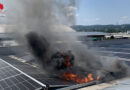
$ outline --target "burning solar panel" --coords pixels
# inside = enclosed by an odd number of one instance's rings
[[[9,63],[13,65],[15,65],[15,67],[16,67],[23,71],[32,77],[44,84],[50,89],[54,89],[66,87],[71,86],[79,84],[71,80],[66,80],[65,78],[57,76],[58,75],[48,76],[47,75],[40,73],[42,72],[37,71],[37,68],[33,68],[33,67],[18,61],[9,57],[4,57],[5,60]],[[32,80],[29,79],[29,82],[32,83],[33,83]],[[26,77],[24,76],[24,78],[28,78]],[[34,72],[36,73],[33,73]]]
[[[57,78],[60,80],[57,80],[61,83],[62,83],[63,86],[69,85],[80,84],[89,83],[95,81],[99,81],[104,82],[119,78],[120,78],[123,76],[125,76],[125,72],[123,73],[122,74],[122,70],[126,71],[126,68],[118,62],[114,62],[115,66],[117,69],[117,71],[107,70],[104,69],[101,63],[91,56],[95,57],[94,56],[88,53],[87,54],[91,55],[87,57],[91,57],[93,62],[90,61],[92,60],[87,60],[83,62],[86,63],[90,63],[88,64],[84,64],[89,66],[86,67],[86,69],[81,66],[76,65],[75,62],[76,62],[75,59],[76,59],[74,55],[71,50],[56,50],[52,45],[51,47],[51,42],[48,42],[48,41],[45,37],[34,32],[30,32],[32,33],[27,34],[27,38],[29,46],[33,55],[34,55],[36,59],[39,63],[40,66],[41,64],[41,68],[45,71],[47,75],[51,77]],[[69,84],[63,83],[66,81],[67,83],[70,82],[71,84],[67,85]],[[99,74],[96,72],[100,72],[101,74],[97,75]],[[78,59],[82,59],[82,57],[78,58]],[[56,85],[58,86],[58,85],[60,86],[61,84]],[[86,59],[88,58],[83,58]],[[77,53],[76,55],[78,55]],[[55,83],[54,81],[53,83]],[[93,60],[94,59],[96,60]]]
[[[40,72],[44,72],[43,71],[39,71],[39,69],[37,68],[35,68],[29,65],[18,61],[9,57],[8,58],[6,57],[7,58],[4,57],[5,60],[11,64],[15,66],[32,77],[44,84],[51,90],[52,89],[62,88],[66,87],[70,88],[74,87],[72,88],[76,88],[92,85],[100,83],[105,82],[107,81],[104,81],[104,77],[105,79],[108,78],[108,80],[112,80],[112,76],[115,77],[119,76],[120,75],[125,75],[119,72],[107,72],[105,75],[107,76],[103,77],[99,77],[93,72],[87,72],[83,70],[78,67],[73,66],[73,69],[74,67],[76,71],[80,71],[77,73],[76,74],[74,70],[71,71],[73,72],[70,71],[72,67],[71,68],[69,67],[70,68],[65,67],[63,68],[69,69],[65,72],[63,69],[64,73],[63,71],[60,75],[58,74],[59,75],[54,75],[54,74],[50,76],[51,75],[44,74]],[[85,78],[87,81],[90,77],[90,81],[88,82],[84,82]],[[67,77],[62,75],[67,74]],[[91,79],[92,78],[95,80],[91,81]],[[78,77],[78,83],[76,80]],[[66,63],[66,60],[63,62]],[[32,81],[31,79],[31,81],[29,80],[31,83]],[[72,73],[72,77],[71,75]],[[80,76],[80,80],[79,78]],[[113,79],[115,79],[114,77]],[[101,80],[98,80],[99,79]]]
[[[48,87],[46,88],[50,88],[48,89],[53,88],[54,88],[64,87],[73,85],[77,84],[73,82],[69,82],[67,81],[62,79],[55,76],[51,77],[46,75],[41,72],[44,72],[35,67],[31,67],[33,66],[27,64],[11,58],[9,57],[2,57],[5,61],[16,67],[30,76],[34,78],[42,83]],[[33,81],[29,79],[29,80],[31,83],[35,83],[36,82],[31,82]],[[4,67],[7,65],[3,65]],[[32,88],[31,90],[33,90]]]

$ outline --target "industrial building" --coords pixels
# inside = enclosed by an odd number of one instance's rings
[[[98,40],[103,40],[107,34],[108,33],[100,32],[74,32],[73,34],[77,36],[78,38],[79,36],[79,40],[84,40],[82,41],[91,40],[97,41]]]

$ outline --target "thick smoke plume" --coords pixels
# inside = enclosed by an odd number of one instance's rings
[[[112,69],[108,70],[104,69],[105,68],[104,64],[106,61],[101,59],[101,58],[90,50],[89,50],[87,46],[82,44],[82,43],[77,42],[77,37],[68,32],[73,32],[75,31],[68,26],[75,25],[76,22],[75,17],[76,9],[77,11],[76,4],[76,0],[16,0],[15,3],[17,3],[17,9],[15,6],[13,9],[13,2],[12,4],[12,8],[10,9],[14,13],[11,13],[8,17],[13,19],[8,20],[12,23],[17,25],[15,27],[14,31],[18,34],[16,36],[18,40],[27,43],[31,50],[33,55],[35,56],[37,61],[42,64],[41,65],[42,69],[48,73],[52,73],[51,72],[52,69],[54,73],[53,63],[52,62],[54,61],[50,61],[51,56],[58,51],[65,52],[69,50],[71,50],[75,57],[75,61],[74,62],[75,66],[82,68],[84,71],[89,72],[102,71],[98,73],[103,75],[107,71],[111,72]],[[119,66],[120,64],[114,62],[114,65],[112,62],[112,66],[113,64],[115,68],[115,71],[122,70],[123,70],[122,66]],[[57,71],[54,72],[57,73]]]

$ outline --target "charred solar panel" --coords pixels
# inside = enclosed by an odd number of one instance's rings
[[[0,60],[0,90],[37,90],[35,89],[39,90],[43,88],[44,86],[45,88],[45,85],[41,83],[34,79],[34,80],[30,77],[25,74],[21,71],[20,71],[16,68],[6,62],[1,59]]]

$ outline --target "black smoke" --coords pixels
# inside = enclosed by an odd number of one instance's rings
[[[32,51],[32,52],[38,59],[43,60],[45,59],[45,56],[48,50],[49,46],[49,44],[45,38],[46,37],[41,36],[34,32],[29,32],[31,33],[27,34],[27,37],[26,35],[28,43]]]

